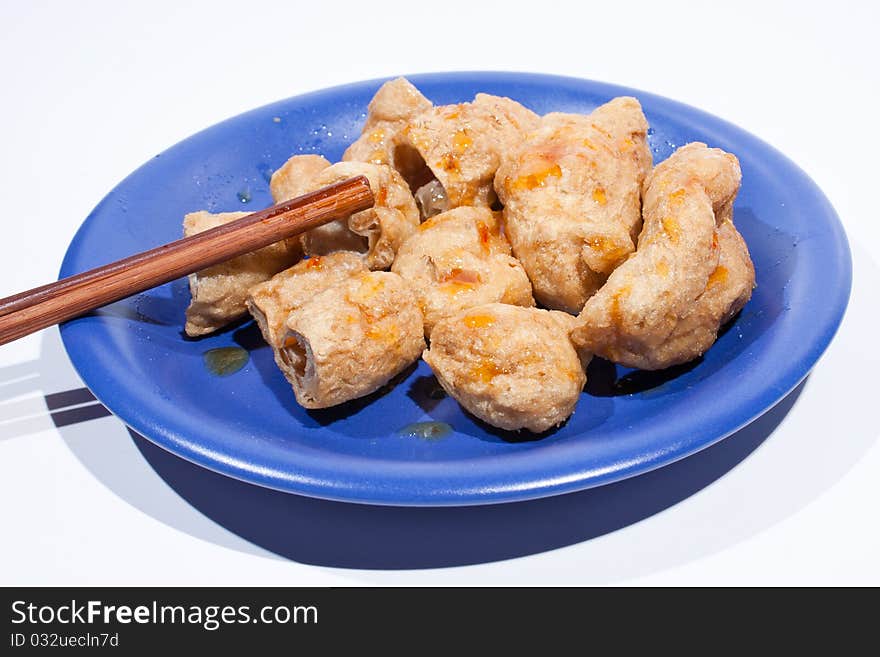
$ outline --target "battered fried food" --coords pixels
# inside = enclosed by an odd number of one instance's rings
[[[317,294],[351,277],[369,271],[363,259],[359,254],[343,251],[323,256],[311,257],[277,274],[267,281],[253,287],[250,291],[247,301],[248,310],[255,319],[266,342],[276,350],[281,346],[286,330],[286,320],[292,311],[302,306]]]
[[[286,322],[287,330],[279,354],[283,372],[290,382],[300,405],[312,409],[329,407],[372,393],[416,360],[425,347],[421,314],[413,292],[402,278],[390,272],[367,272],[349,278],[317,294],[290,314]]]
[[[367,116],[361,135],[344,153],[342,161],[356,161],[390,165],[403,175],[408,180],[419,176],[424,166],[419,158],[406,158],[405,151],[395,156],[394,148],[397,135],[407,122],[432,107],[432,103],[427,99],[405,78],[398,78],[383,84],[369,103]]]
[[[308,231],[301,238],[306,255],[324,255],[337,251],[349,251],[363,253],[369,268],[377,270],[390,268],[399,245],[419,226],[419,214],[412,196],[406,183],[397,171],[388,166],[358,162],[342,162],[321,167],[321,161],[326,162],[322,157],[298,155],[293,157],[273,175],[271,184],[276,203],[288,194],[300,195],[355,176],[364,175],[369,181],[375,200],[373,207]]]
[[[298,239],[293,238],[275,243],[251,253],[240,256],[189,275],[191,301],[186,311],[185,333],[192,337],[211,333],[247,314],[246,300],[251,287],[267,280],[278,272],[296,263],[303,255]],[[186,214],[183,224],[184,233],[187,237],[241,218],[249,213],[239,212],[212,214],[205,211]]]
[[[302,195],[312,190],[311,183],[314,178],[332,164],[322,156],[310,154],[292,156],[277,170],[272,175],[270,181],[270,191],[276,204]]]
[[[745,242],[731,220],[723,220],[716,232],[720,253],[718,265],[709,277],[706,288],[696,301],[690,312],[679,322],[667,340],[661,345],[655,358],[660,363],[680,363],[689,361],[703,354],[714,344],[720,328],[734,317],[748,303],[755,285],[755,271]]]
[[[417,232],[403,243],[391,268],[414,287],[424,319],[426,337],[430,337],[434,325],[443,318],[453,315],[463,309],[492,302],[500,302],[514,305],[534,306],[531,285],[520,263],[510,255],[510,247],[500,228],[497,214],[487,208],[461,207],[435,216],[422,224]]]
[[[495,188],[504,207],[505,226],[515,255],[522,263],[532,283],[535,299],[544,306],[576,314],[603,283],[611,272],[635,250],[635,240],[641,225],[640,189],[652,160],[646,137],[648,125],[637,99],[621,96],[598,108],[590,115],[551,113],[542,118],[539,126],[505,155],[495,178]]]
[[[639,238],[638,251],[614,271],[600,291],[587,302],[572,334],[573,341],[579,347],[623,365],[645,369],[660,369],[691,360],[710,346],[721,323],[737,311],[749,297],[754,281],[754,272],[745,244],[732,225],[732,207],[742,178],[736,156],[697,142],[679,149],[667,160],[656,167],[647,180],[644,203],[644,228]]]
[[[559,425],[571,416],[586,380],[584,365],[567,336],[576,319],[565,313],[493,303],[472,308],[440,321],[434,328],[429,349],[423,355],[443,388],[472,414],[494,426],[508,430],[526,429],[538,433]]]
[[[491,206],[497,198],[493,189],[493,179],[503,153],[520,141],[525,133],[537,126],[540,117],[512,99],[485,94],[477,94],[473,102],[431,108],[412,119],[398,134],[394,153],[396,160],[421,161],[431,172],[419,179],[409,178],[411,188],[421,190],[416,192],[425,216],[461,206]]]

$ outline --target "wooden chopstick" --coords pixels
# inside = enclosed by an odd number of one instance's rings
[[[0,346],[41,329],[70,319],[107,304],[304,232],[317,226],[371,207],[374,201],[368,180],[362,175],[276,205],[215,228],[31,290],[0,299]]]

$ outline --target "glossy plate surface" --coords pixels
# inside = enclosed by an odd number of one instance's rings
[[[399,505],[465,505],[520,500],[582,489],[642,473],[693,453],[726,436],[767,410],[804,378],[830,342],[844,312],[851,284],[850,254],[843,229],[827,199],[802,171],[773,148],[733,125],[691,107],[640,91],[584,80],[513,72],[412,75],[410,79],[437,105],[469,100],[479,91],[512,97],[539,113],[554,111],[587,112],[616,95],[638,96],[652,127],[650,137],[655,163],[664,159],[678,146],[697,139],[737,154],[743,169],[743,185],[735,207],[735,221],[750,246],[759,284],[750,303],[704,358],[673,373],[633,373],[596,361],[574,416],[561,429],[537,441],[500,433],[464,414],[452,398],[437,399],[431,370],[422,362],[392,389],[329,411],[308,412],[299,407],[252,322],[199,341],[186,340],[180,331],[189,296],[185,280],[178,280],[65,324],[60,331],[75,368],[99,399],[130,426],[164,448],[204,466],[250,482],[300,494],[346,501]],[[293,153],[320,153],[335,162],[360,130],[367,104],[382,81],[367,81],[292,98],[248,112],[200,132],[160,154],[129,176],[94,209],[71,243],[60,273],[64,277],[178,238],[184,213],[200,209],[214,211],[255,210],[271,204],[267,178]],[[207,370],[202,356],[209,349],[237,344],[250,350],[249,364],[235,374],[220,378]],[[408,424],[430,420],[448,423],[455,430],[449,436],[428,440],[400,434]]]

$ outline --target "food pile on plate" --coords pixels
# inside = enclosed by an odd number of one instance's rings
[[[422,357],[430,366],[442,387],[468,411],[496,428],[542,432],[562,424],[574,411],[586,380],[586,367],[593,354],[628,367],[656,370],[690,361],[707,351],[720,330],[749,300],[756,279],[747,247],[733,223],[733,204],[742,178],[736,156],[700,143],[687,144],[655,167],[647,141],[648,123],[636,98],[617,97],[588,114],[551,113],[540,116],[511,99],[479,93],[471,102],[436,107],[402,77],[384,84],[372,99],[362,133],[335,165],[318,155],[295,155],[271,176],[271,192],[277,203],[361,174],[369,180],[375,199],[374,207],[192,275],[185,330],[190,337],[208,334],[251,312],[300,404],[309,409],[327,408],[374,392]],[[184,218],[184,233],[190,235],[238,218],[243,214],[195,212]]]

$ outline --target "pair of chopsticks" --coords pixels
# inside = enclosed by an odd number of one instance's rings
[[[212,229],[49,284],[26,291],[0,300],[0,346],[41,329],[73,318],[105,305],[219,263],[305,232],[315,227],[371,207],[374,201],[368,180],[362,175],[276,205]]]

